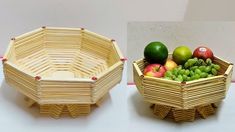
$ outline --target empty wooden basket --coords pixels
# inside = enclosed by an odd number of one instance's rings
[[[162,119],[168,116],[172,118],[176,121],[193,121],[197,113],[199,113],[201,117],[205,118],[209,115],[214,113],[214,108],[210,107],[215,104],[213,103],[219,102],[224,99],[228,90],[231,80],[232,76],[233,64],[219,58],[215,56],[214,63],[219,64],[221,68],[218,76],[191,81],[185,82],[180,82],[158,78],[146,76],[143,75],[143,71],[145,67],[148,63],[144,59],[138,60],[133,63],[133,67],[134,81],[139,92],[144,98],[144,100],[153,104],[153,110],[156,115]]]
[[[40,113],[49,114],[54,117],[59,117],[63,113],[69,113],[72,117],[76,117],[80,115],[88,114],[90,111],[90,106],[93,104],[99,104],[102,99],[109,91],[113,87],[121,81],[124,61],[125,61],[115,41],[82,28],[65,28],[43,27],[19,36],[12,39],[3,59],[3,66],[6,82],[13,87],[26,96],[29,105],[38,104],[40,108]]]

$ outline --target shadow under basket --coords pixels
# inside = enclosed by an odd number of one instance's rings
[[[3,61],[3,69],[6,82],[11,86],[27,97],[28,104],[38,104],[42,113],[50,113],[54,117],[59,117],[61,113],[69,111],[71,116],[75,117],[80,114],[84,113],[88,114],[90,111],[90,106],[94,104],[98,104],[109,91],[113,87],[121,81],[124,62],[126,60],[123,57],[115,40],[107,38],[82,28],[70,28],[48,27],[43,27],[19,36],[12,39],[2,61]]]
[[[133,62],[133,69],[134,81],[139,92],[143,97],[145,101],[155,105],[151,108],[153,108],[153,113],[162,119],[166,117],[170,117],[176,121],[193,121],[197,115],[201,115],[199,116],[205,118],[209,115],[215,113],[215,107],[216,102],[222,101],[225,97],[231,82],[233,68],[233,64],[219,58],[217,57],[212,61],[221,66],[217,76],[207,78],[203,78],[196,80],[185,82],[180,82],[172,80],[167,80],[162,78],[158,78],[146,76],[143,75],[144,68],[149,64],[143,59]],[[168,56],[171,57],[171,55]]]

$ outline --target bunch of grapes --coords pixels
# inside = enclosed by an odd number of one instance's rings
[[[164,78],[170,80],[181,81],[179,82],[185,81],[189,81],[196,80],[201,78],[205,78],[215,76],[218,74],[218,70],[220,69],[220,66],[211,62],[213,61],[209,58],[204,61],[203,59],[199,59],[195,57],[196,58],[189,59],[184,65],[180,65],[173,69],[169,71],[165,72]]]

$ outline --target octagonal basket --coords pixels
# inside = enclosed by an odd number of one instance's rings
[[[122,55],[115,41],[82,28],[67,28],[47,27],[43,27],[19,36],[12,39],[3,59],[3,66],[6,82],[11,86],[15,88],[21,93],[26,96],[29,106],[37,103],[40,107],[40,112],[44,114],[49,114],[54,117],[60,117],[61,114],[68,113],[73,117],[89,113],[92,104],[100,104],[103,98],[109,91],[113,87],[121,81],[122,77],[123,65],[125,60]]]
[[[215,112],[210,112],[215,109],[211,107],[213,106],[225,98],[227,92],[230,84],[232,76],[233,64],[219,58],[215,56],[214,63],[218,64],[222,68],[218,72],[218,76],[191,81],[185,82],[180,82],[171,80],[167,80],[162,78],[158,78],[146,76],[143,75],[143,71],[145,67],[148,63],[143,59],[138,60],[133,63],[133,69],[134,81],[139,92],[143,96],[144,100],[153,104],[154,113],[159,117],[163,119],[168,116],[173,114],[175,116],[169,116],[177,121],[193,121],[197,113],[201,113],[201,117],[206,117],[206,115],[212,114]],[[171,57],[171,54],[168,55]]]

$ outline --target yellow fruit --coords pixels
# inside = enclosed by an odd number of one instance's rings
[[[168,59],[165,64],[164,66],[167,70],[171,70],[177,67],[177,65],[173,60],[169,59]]]

